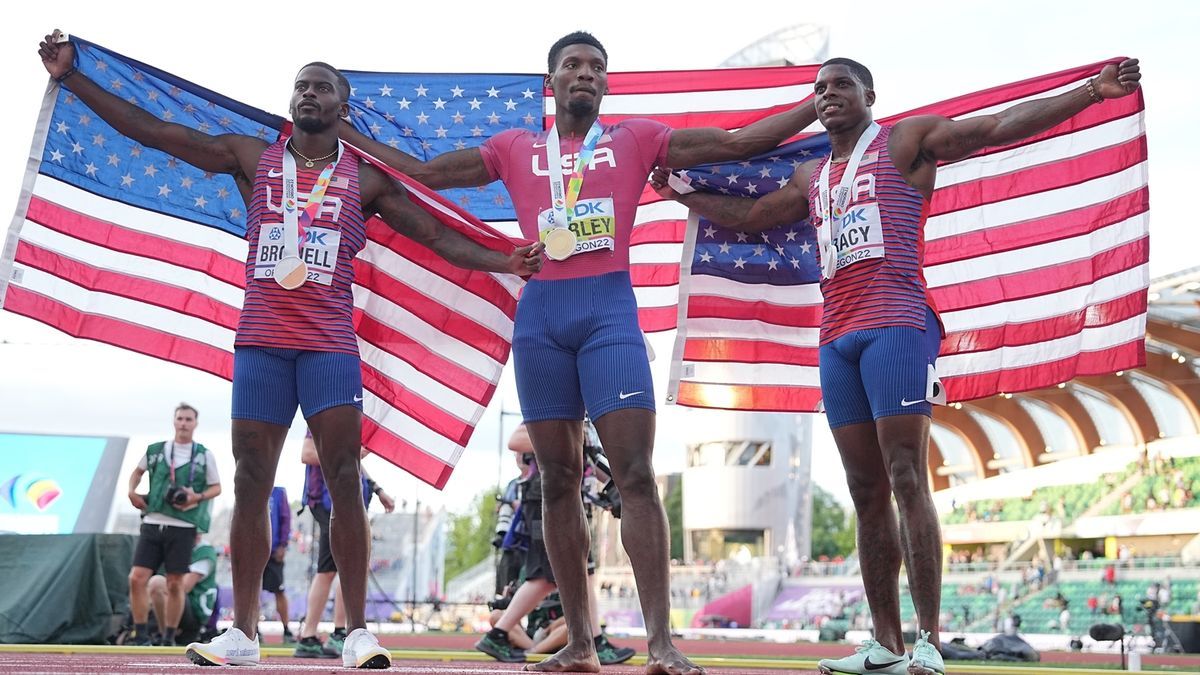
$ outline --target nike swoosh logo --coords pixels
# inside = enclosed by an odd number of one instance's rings
[[[640,391],[632,392],[627,394],[623,392],[619,392],[619,399],[624,400],[630,397],[640,394],[644,393],[644,390]]]
[[[546,143],[540,143],[542,144],[535,143],[531,145],[534,148],[542,148],[546,147]]]
[[[873,663],[868,656],[864,661],[865,668],[869,671],[878,670],[891,667],[902,662],[903,658],[885,663]]]
[[[282,170],[268,169],[268,177],[273,178],[282,176],[283,174]]]
[[[358,396],[354,396],[353,399],[354,402],[362,402],[364,399],[364,397],[360,395]]]
[[[904,407],[906,407],[918,404],[924,402],[924,400],[920,399],[912,401],[908,401],[907,399],[902,399],[901,404]]]

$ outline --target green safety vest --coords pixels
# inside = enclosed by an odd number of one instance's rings
[[[211,544],[202,541],[193,548],[191,564],[204,560],[210,561],[210,572],[188,592],[186,599],[189,608],[199,624],[206,624],[214,609],[218,593],[216,577],[217,563],[217,552]]]
[[[147,501],[149,513],[159,513],[191,523],[200,533],[209,531],[211,500],[201,501],[196,507],[187,511],[179,510],[165,501],[165,495],[170,483],[170,465],[166,453],[167,442],[158,442],[147,447],[147,465],[150,476],[150,490]],[[190,486],[196,493],[202,493],[207,487],[206,467],[210,457],[205,447],[198,443],[193,443],[193,460],[195,464],[195,470],[191,471],[191,462],[175,468],[175,479],[180,486],[186,486],[190,472],[192,478]]]

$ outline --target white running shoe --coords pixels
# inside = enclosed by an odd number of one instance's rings
[[[819,671],[826,675],[907,675],[909,662],[905,654],[896,655],[873,639],[869,639],[863,642],[853,655],[840,659],[824,659],[818,662]]]
[[[197,642],[189,644],[186,650],[186,655],[189,660],[198,665],[206,666],[210,665],[221,666],[256,665],[260,662],[260,647],[257,641],[249,639],[241,630],[232,627],[206,644]]]
[[[343,644],[342,657],[344,667],[350,668],[383,669],[389,668],[391,664],[390,652],[379,644],[378,639],[364,628],[358,628],[347,635]]]
[[[912,648],[912,655],[907,672],[911,675],[945,675],[945,667],[943,658],[939,651],[927,641],[930,635],[929,631],[921,631],[918,639]]]

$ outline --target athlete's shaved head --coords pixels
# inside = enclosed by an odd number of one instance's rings
[[[606,50],[600,42],[590,33],[583,31],[575,31],[561,38],[554,43],[550,49],[548,55],[548,72],[553,73],[556,69],[561,51],[566,47],[577,44],[583,44],[591,46],[597,49],[603,57],[607,66],[608,56]]]
[[[306,68],[311,67],[319,67],[327,70],[334,75],[341,102],[345,103],[349,101],[351,86],[346,77],[342,74],[340,70],[325,62],[315,61],[304,65],[300,70],[302,71]]]
[[[828,60],[821,64],[822,68],[833,65],[842,65],[847,67],[855,78],[868,89],[873,89],[873,78],[871,73],[867,67],[858,62],[848,58],[837,57]]]

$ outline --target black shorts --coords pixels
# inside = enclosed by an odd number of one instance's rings
[[[525,579],[543,579],[551,583],[556,584],[553,570],[551,566],[545,545],[545,541],[541,519],[529,521],[530,544],[525,557],[523,569],[523,575]],[[590,549],[587,558],[587,571],[589,575],[595,572],[595,564]]]
[[[318,561],[317,573],[337,572],[337,568],[332,554],[330,538],[330,512],[319,504],[310,508],[319,528]]]
[[[262,584],[262,590],[274,593],[279,593],[284,591],[284,563],[276,560],[272,557],[268,559],[263,575]]]
[[[156,572],[161,565],[166,574],[186,574],[189,570],[196,533],[195,528],[164,525],[155,525],[143,523],[140,528],[140,534],[133,558],[133,566],[143,567]]]

